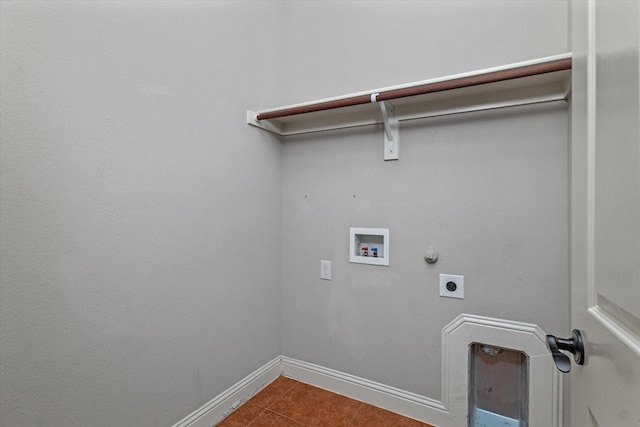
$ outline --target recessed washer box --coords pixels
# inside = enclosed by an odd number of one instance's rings
[[[350,262],[356,263],[389,266],[389,229],[385,228],[370,228],[350,227]]]

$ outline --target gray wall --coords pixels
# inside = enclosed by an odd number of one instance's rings
[[[289,104],[433,78],[532,59],[566,52],[570,50],[568,42],[568,16],[569,2],[565,0],[417,0],[348,1],[316,0],[286,2],[283,26],[285,30],[283,68],[285,102]]]
[[[279,354],[279,333],[281,144],[275,137],[248,127],[243,120],[248,106],[279,104],[280,28],[282,10],[280,2],[2,2],[0,29],[2,38],[1,267],[1,391],[0,424],[4,426],[164,426],[173,424]]]
[[[403,125],[400,161],[383,164],[379,126],[293,138],[284,143],[244,123],[246,108],[263,108],[440,76],[567,51],[566,1],[463,2],[225,2],[0,2],[1,92],[0,424],[8,426],[169,426],[281,353],[433,397],[439,397],[440,329],[462,311],[534,322],[559,334],[566,325],[567,290],[566,119],[562,104],[421,121]],[[348,226],[388,226],[391,230],[391,266],[387,268],[347,264]],[[463,301],[438,299],[434,282],[439,272],[465,274],[468,297]],[[434,266],[425,265],[421,251],[430,244],[441,250],[441,260]],[[333,260],[333,282],[319,281],[319,259]]]
[[[567,107],[561,103],[406,122],[401,125],[400,161],[383,162],[381,126],[289,137],[283,147],[282,354],[438,399],[440,395],[441,329],[461,312],[536,323],[546,331],[568,333],[568,226]],[[287,39],[284,74],[287,103],[417,80],[555,54],[567,51],[566,2],[428,2],[361,3],[289,3],[287,9],[287,33],[298,35]],[[350,226],[390,228],[391,251],[389,268],[348,263],[348,235]],[[456,300],[438,297],[438,273],[465,275],[465,300]],[[319,280],[320,259],[332,260],[333,281]],[[432,245],[440,251],[440,260],[433,266],[423,260],[424,249]]]

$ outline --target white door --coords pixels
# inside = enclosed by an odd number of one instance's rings
[[[574,365],[570,373],[571,413],[571,427],[615,427],[619,426],[640,427],[640,62],[639,55],[640,33],[640,0],[573,0],[572,5],[572,50],[574,54],[572,96],[572,202],[571,221],[572,327],[583,331],[586,348],[586,362],[584,366]]]

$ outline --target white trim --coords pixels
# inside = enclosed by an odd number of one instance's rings
[[[529,358],[529,382],[530,386],[529,427],[561,427],[563,423],[563,382],[546,347],[545,334],[537,325],[500,319],[465,314],[460,314],[442,330],[442,401],[420,395],[332,369],[284,356],[278,356],[173,426],[178,427],[211,427],[219,422],[281,375],[427,423],[443,427],[462,427],[467,425],[468,407],[468,346],[474,342],[485,343],[524,352]]]
[[[292,378],[304,383],[327,390],[421,421],[436,425],[448,426],[447,414],[442,403],[436,400],[352,375],[317,365],[284,356],[279,356],[254,372],[177,423],[172,427],[210,427],[217,424],[281,375]]]
[[[588,35],[587,58],[587,175],[587,309],[597,305],[597,298],[595,286],[595,273],[594,269],[595,261],[595,183],[596,123],[596,62],[595,39],[595,1],[591,0],[588,3]]]
[[[640,355],[640,337],[614,314],[599,305],[595,279],[595,268],[596,260],[595,256],[596,186],[596,150],[597,114],[596,103],[597,99],[596,26],[596,0],[589,0],[588,5],[587,86],[587,219],[587,313],[597,322],[605,328],[638,355]]]
[[[254,396],[281,375],[281,361],[282,357],[278,356],[249,375],[174,425],[173,427],[209,427],[214,426],[240,406]]]
[[[283,356],[282,361],[282,369],[283,375],[314,386],[342,395],[427,423],[443,426],[448,426],[448,419],[446,410],[440,401],[352,375],[310,363]]]
[[[562,379],[553,362],[552,357],[546,346],[546,335],[537,325],[526,323],[466,314],[461,314],[443,329],[442,355],[443,359],[442,372],[442,390],[443,402],[449,415],[449,421],[442,426],[466,426],[468,414],[468,369],[469,359],[468,346],[473,343],[485,343],[524,352],[529,357],[529,427],[561,427],[563,422]]]
[[[635,354],[640,355],[640,336],[628,327],[617,318],[598,305],[594,306],[589,308],[587,311],[591,316],[624,344],[632,350]]]

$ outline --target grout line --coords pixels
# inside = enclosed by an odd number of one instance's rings
[[[358,414],[366,404],[365,402],[360,401],[360,405],[354,413],[352,417],[349,421],[348,425],[352,425],[353,423],[353,422]]]
[[[267,410],[267,409],[260,408],[263,409],[254,419],[248,422],[245,426],[246,427],[247,427],[263,415]],[[254,406],[256,406],[255,404]]]
[[[301,383],[296,380],[296,382],[290,387],[286,390],[280,395],[270,404],[266,407],[266,409],[270,409],[274,404],[280,400],[295,387]],[[278,413],[274,411],[273,411],[271,412]]]
[[[293,378],[285,377],[294,380],[294,384],[285,390],[271,403],[267,407],[263,407],[256,405],[252,405],[258,407],[263,410],[253,419],[244,425],[247,427],[256,426],[259,420],[268,412],[279,417],[283,417],[296,423],[301,427],[311,427],[311,425],[274,410],[271,408],[286,395],[297,386],[301,384],[306,384]],[[351,398],[308,384],[311,387],[344,397],[359,402],[359,406],[358,406],[349,420],[346,426],[351,426],[360,412],[367,406],[375,406],[359,400]],[[414,420],[412,418],[404,416],[400,414],[396,414],[403,418]],[[434,427],[429,424],[423,423],[427,427]],[[251,404],[251,399],[244,403],[247,404]],[[394,414],[392,411],[388,411]]]
[[[272,406],[278,401],[286,394],[297,385],[298,385],[300,381],[294,380],[296,382],[284,391],[272,402],[268,405],[264,407],[254,404],[250,401],[254,398],[252,398],[245,402],[242,406],[247,405],[251,405],[261,409],[261,412],[244,426],[247,427],[251,425],[263,415],[267,411],[283,416],[285,416],[269,409]],[[236,409],[237,411],[240,407]]]
[[[307,427],[311,427],[310,425],[293,418],[290,417],[286,415],[279,413],[271,410],[269,411],[277,415],[288,419],[294,421],[294,422],[299,424],[302,426]]]

